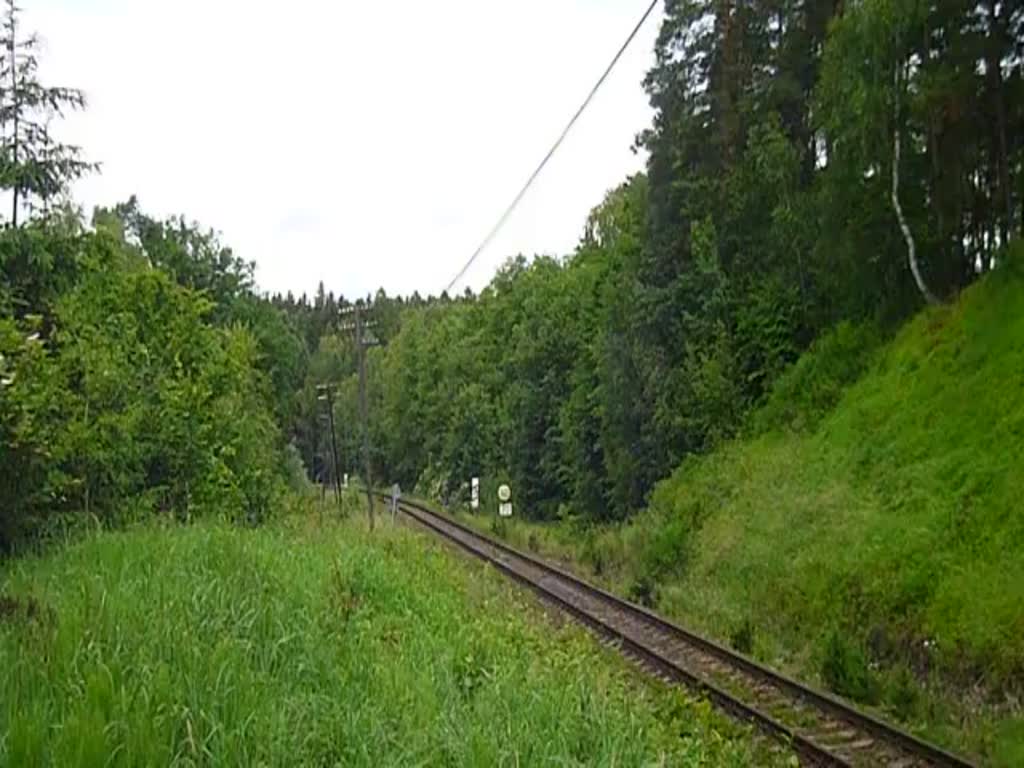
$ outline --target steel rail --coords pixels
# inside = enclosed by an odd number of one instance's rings
[[[628,653],[665,676],[684,683],[707,695],[712,702],[732,715],[752,722],[764,730],[789,742],[804,759],[814,764],[849,766],[858,765],[837,754],[835,749],[789,725],[710,680],[683,667],[656,649],[625,635],[623,631],[582,608],[542,583],[542,579],[533,579],[485,550],[490,548],[599,600],[609,607],[670,635],[758,682],[766,683],[782,693],[854,728],[914,759],[902,765],[926,765],[947,768],[972,768],[967,760],[858,709],[836,697],[801,683],[744,655],[664,619],[648,609],[612,594],[552,564],[493,539],[418,502],[402,500],[399,507],[408,516],[437,534],[455,543],[541,595],[595,630],[612,639]],[[457,530],[466,539],[453,534],[446,527]]]

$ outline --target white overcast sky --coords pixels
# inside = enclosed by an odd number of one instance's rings
[[[334,292],[358,296],[382,286],[390,293],[437,293],[454,276],[551,144],[646,7],[646,0],[288,0],[23,0],[25,26],[39,32],[45,43],[41,70],[48,83],[84,88],[91,106],[65,123],[61,137],[84,146],[90,159],[103,162],[102,174],[76,184],[74,197],[86,207],[113,204],[137,193],[144,211],[159,217],[181,213],[219,231],[240,257],[255,261],[261,289],[313,294],[320,279]],[[651,63],[660,7],[508,225],[462,283],[479,290],[506,256],[518,253],[568,254],[576,243],[588,212],[609,189],[643,166],[644,158],[630,151],[634,137],[652,118],[640,81]]]

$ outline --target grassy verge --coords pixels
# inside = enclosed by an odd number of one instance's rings
[[[256,531],[211,524],[100,533],[46,555],[7,563],[0,572],[0,765],[55,765],[719,765],[786,764],[790,756],[711,712],[706,704],[636,675],[628,665],[573,625],[555,626],[495,573],[409,531],[382,524],[370,535],[361,521],[318,525],[316,513]]]
[[[1024,765],[1024,511],[1024,293],[1024,265],[1016,263],[986,278],[950,305],[924,311],[886,345],[867,329],[841,328],[811,351],[789,374],[754,421],[754,432],[700,459],[688,461],[654,490],[649,509],[628,525],[604,528],[472,520],[514,543],[570,564],[615,590],[801,677],[875,708],[933,740],[978,757],[987,765]]]

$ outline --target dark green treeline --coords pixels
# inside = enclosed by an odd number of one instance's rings
[[[611,191],[588,219],[577,251],[563,259],[510,260],[479,297],[400,304],[379,296],[378,309],[388,315],[385,348],[371,352],[372,431],[379,476],[433,492],[452,493],[474,475],[510,480],[528,513],[549,518],[564,508],[594,518],[622,518],[643,505],[649,488],[689,454],[703,452],[737,432],[780,374],[820,333],[845,319],[893,328],[931,297],[944,301],[998,263],[1002,246],[1020,234],[1024,202],[1024,83],[1022,73],[1024,7],[1018,2],[799,1],[668,0],[653,67],[645,82],[655,113],[654,124],[637,139],[649,155],[647,171]],[[352,366],[328,369],[333,350],[348,349],[344,341],[328,334],[315,357],[324,376],[347,373]],[[354,381],[346,382],[339,420],[355,429]]]
[[[621,519],[644,505],[650,487],[686,458],[736,434],[779,376],[822,332],[845,320],[891,329],[933,297],[941,302],[999,263],[1004,245],[1020,235],[1024,211],[1024,3],[986,2],[668,0],[647,89],[656,117],[637,142],[648,154],[647,170],[610,191],[587,220],[577,249],[563,258],[511,259],[479,295],[393,298],[381,292],[365,301],[384,345],[369,352],[372,455],[377,479],[432,493],[454,494],[474,475],[512,482],[520,509],[542,518],[568,511],[595,519]],[[0,57],[17,62],[24,87],[0,94],[3,115],[18,115],[22,133],[0,141],[0,189],[18,193],[0,240],[0,548],[72,520],[111,521],[158,512],[184,518],[219,510],[254,522],[269,513],[286,481],[325,476],[328,451],[315,385],[338,382],[337,418],[344,470],[357,468],[356,355],[338,312],[351,302],[322,286],[313,298],[259,295],[251,269],[212,234],[180,218],[162,221],[145,216],[134,201],[95,213],[90,223],[61,201],[70,181],[94,169],[77,148],[53,143],[51,131],[31,131],[53,99],[71,109],[86,106],[74,89],[44,89],[35,79],[35,52],[16,41],[0,40]],[[24,94],[48,94],[49,103],[29,101]]]

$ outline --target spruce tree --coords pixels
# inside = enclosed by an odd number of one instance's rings
[[[39,39],[35,33],[22,37],[19,23],[21,10],[13,0],[6,0],[0,43],[0,171],[0,188],[12,190],[11,224],[17,227],[19,210],[35,197],[46,204],[66,189],[69,183],[97,168],[96,164],[84,161],[80,147],[56,141],[49,127],[54,119],[63,117],[66,111],[85,108],[86,100],[82,91],[74,88],[45,86],[38,80],[38,61]]]

